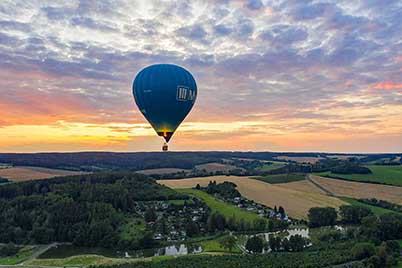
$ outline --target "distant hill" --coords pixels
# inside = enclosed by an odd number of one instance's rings
[[[281,153],[275,152],[212,152],[140,152],[126,153],[104,152],[88,152],[66,153],[25,153],[21,154],[15,153],[4,153],[0,154],[0,163],[9,164],[16,166],[32,166],[73,170],[80,171],[121,170],[139,170],[161,168],[170,168],[191,169],[198,165],[209,163],[222,161],[224,159],[238,158],[262,160],[273,160],[285,157],[290,161],[295,157],[302,158],[302,157],[310,159],[315,158],[340,157],[338,158],[353,157],[359,157],[360,161],[373,161],[385,159],[395,159],[400,162],[402,154],[355,154],[351,155],[346,154],[306,153],[297,153],[285,152]]]

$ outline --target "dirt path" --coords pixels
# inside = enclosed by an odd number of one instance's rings
[[[37,250],[27,259],[18,265],[25,265],[25,263],[27,263],[35,259],[50,249],[54,247],[56,247],[61,244],[54,242],[56,243],[54,243],[47,245],[41,247]]]
[[[329,191],[329,190],[318,183],[314,180],[312,178],[310,174],[307,174],[306,177],[307,180],[313,184],[318,188],[324,192],[329,196],[331,196],[336,197],[336,196],[333,192]]]
[[[11,267],[15,268],[16,267],[27,267],[46,268],[59,268],[61,267],[53,266],[46,266],[34,265],[26,264],[33,260],[37,258],[42,254],[48,250],[54,247],[61,245],[63,243],[56,243],[56,242],[51,244],[45,245],[37,245],[38,249],[34,251],[32,255],[27,259],[17,264],[11,264],[4,265],[0,264],[0,267],[4,268]],[[0,245],[4,245],[5,244],[0,244]]]

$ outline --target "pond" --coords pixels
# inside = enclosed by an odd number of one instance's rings
[[[192,254],[202,253],[202,246],[195,244],[189,244],[179,243],[181,244],[171,245],[164,247],[148,249],[138,250],[121,250],[119,251],[111,249],[97,248],[79,247],[72,245],[60,245],[56,247],[50,249],[44,253],[39,256],[40,259],[59,258],[65,258],[78,255],[94,254],[103,256],[107,257],[118,258],[141,258],[157,256],[172,256]]]
[[[269,236],[273,235],[277,237],[280,237],[282,240],[286,238],[288,239],[293,236],[298,235],[302,236],[303,238],[310,239],[309,230],[309,228],[290,228],[292,229],[281,230],[283,231],[272,232],[260,233],[253,235],[247,235],[245,240],[244,238],[243,240],[244,242],[242,246],[243,250],[245,250],[245,244],[248,238],[252,236],[258,236],[262,237],[267,243],[269,240]],[[269,247],[266,251],[264,248],[263,253],[268,253],[272,251]],[[306,246],[311,246],[312,244],[310,243]]]
[[[147,249],[141,250],[130,251],[124,252],[124,256],[120,256],[120,257],[131,258],[154,257],[152,256],[174,256],[181,255],[194,254],[201,253],[203,248],[199,245],[193,244],[179,244],[177,245],[173,245],[160,248]]]

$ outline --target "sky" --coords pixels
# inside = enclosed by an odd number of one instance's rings
[[[115,1],[75,0],[67,1],[1,0],[0,6],[0,152],[99,151],[159,151],[163,142],[155,133],[136,107],[132,94],[132,83],[135,76],[142,68],[155,63],[172,63],[185,67],[194,75],[198,86],[197,102],[170,142],[170,150],[311,151],[318,152],[402,152],[402,2],[398,0],[333,1],[267,0]]]

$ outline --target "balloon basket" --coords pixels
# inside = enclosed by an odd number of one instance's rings
[[[165,152],[169,151],[168,150],[168,144],[166,143],[164,143],[162,147],[162,151]]]

